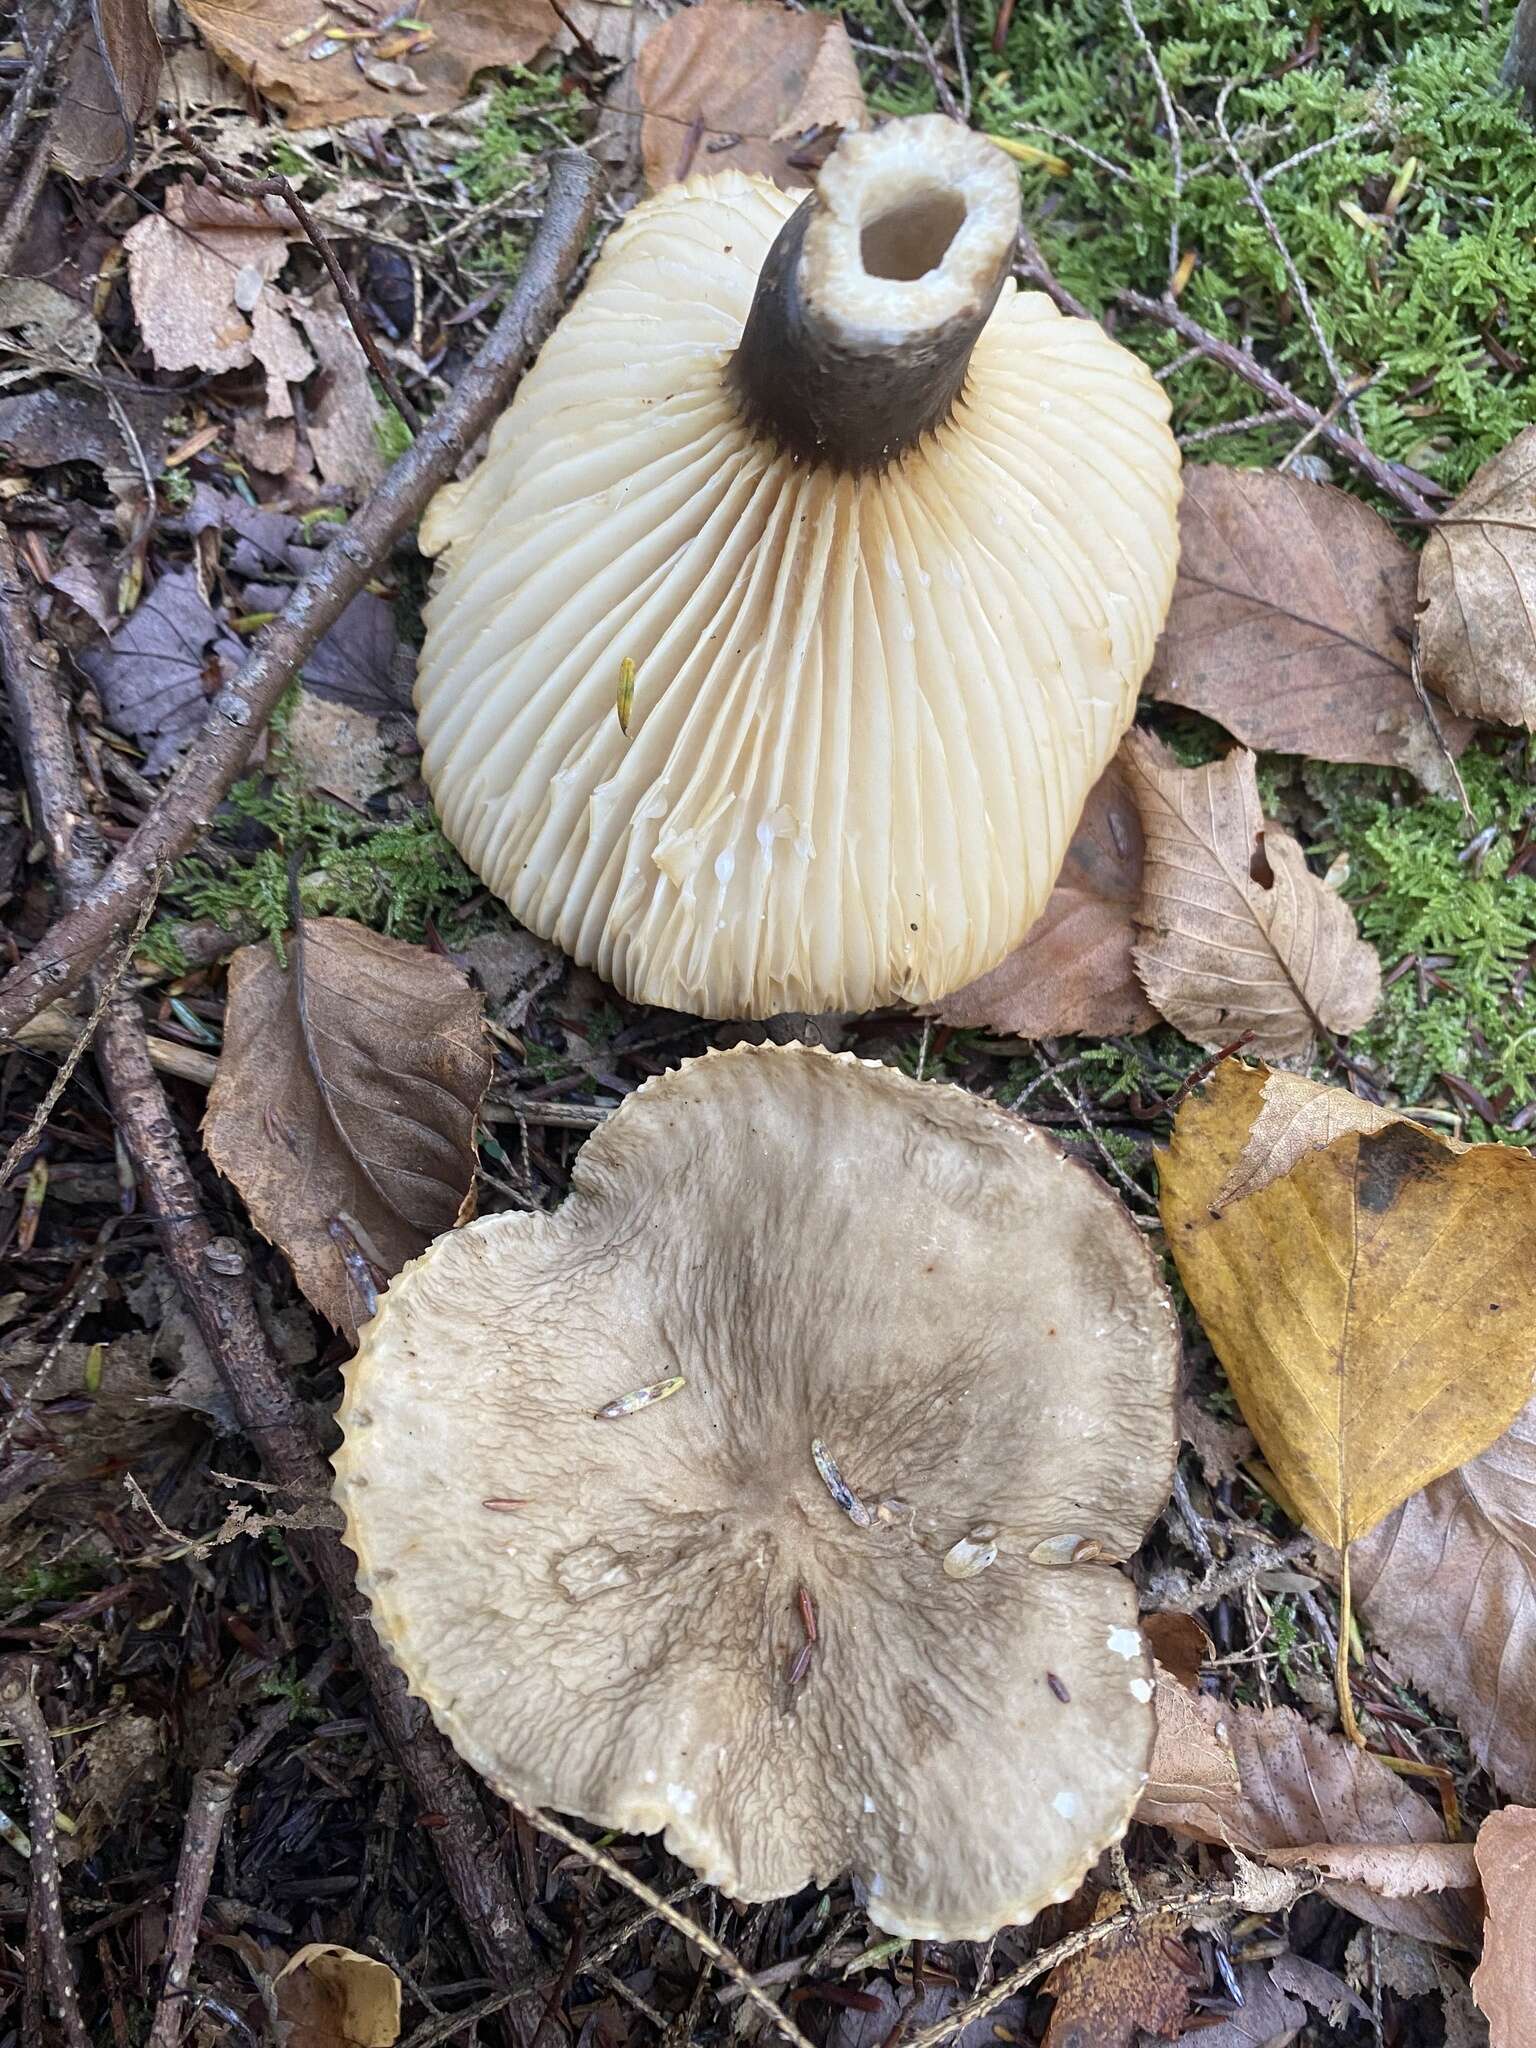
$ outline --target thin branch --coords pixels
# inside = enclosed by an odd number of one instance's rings
[[[973,100],[969,66],[966,50],[960,0],[950,0],[949,15],[951,38],[960,85],[960,120],[968,125],[971,118]]]
[[[78,0],[55,0],[55,12],[38,37],[26,69],[14,88],[0,127],[0,169],[19,140],[37,92],[52,63],[55,53],[74,22]]]
[[[76,988],[115,937],[130,927],[158,869],[181,859],[207,828],[294,675],[472,444],[502,410],[516,381],[556,316],[564,285],[578,257],[596,199],[598,171],[581,152],[563,151],[553,156],[545,214],[511,298],[494,331],[450,398],[293,593],[282,614],[261,636],[234,679],[212,701],[207,719],[156,803],[90,891],[53,926],[23,962],[0,983],[0,1037],[13,1034],[46,1003]]]
[[[324,263],[352,329],[389,399],[414,436],[422,430],[421,416],[404,392],[393,371],[382,356],[353,289],[326,235],[287,177],[277,174],[256,179],[233,174],[180,124],[176,131],[180,143],[198,160],[224,191],[252,201],[274,196],[281,198]]]
[[[29,226],[48,168],[58,110],[57,106],[44,125],[32,153],[15,187],[0,226],[0,277],[12,274],[16,256]]]
[[[1216,98],[1214,120],[1227,152],[1281,260],[1304,317],[1349,420],[1351,431],[1358,438],[1363,438],[1363,428],[1355,400],[1322,327],[1306,285],[1265,198],[1255,174],[1232,137],[1226,122],[1226,103],[1237,82],[1229,80]]]
[[[36,1695],[37,1667],[28,1659],[15,1657],[0,1667],[0,1720],[9,1725],[17,1739],[23,1759],[31,1834],[29,1920],[37,1926],[54,2017],[60,2022],[68,2048],[89,2048],[65,1937],[57,1843],[57,1793],[51,1736]]]
[[[941,108],[950,118],[963,122],[964,116],[944,75],[933,45],[907,0],[890,0],[895,12],[912,39],[920,59],[931,80]]]
[[[1180,260],[1180,217],[1184,179],[1181,126],[1172,94],[1153,45],[1138,18],[1132,0],[1121,0],[1122,9],[1150,69],[1163,110],[1171,150],[1173,174],[1173,198],[1169,234],[1168,285],[1170,292],[1174,289]]]

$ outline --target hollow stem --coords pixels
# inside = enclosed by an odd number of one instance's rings
[[[740,345],[725,370],[726,384],[750,427],[800,459],[855,473],[881,470],[949,418],[964,386],[972,350],[999,296],[1015,251],[1019,214],[1017,177],[1005,154],[988,140],[938,115],[910,118],[847,136],[818,175],[814,191],[781,230],[766,258]]]

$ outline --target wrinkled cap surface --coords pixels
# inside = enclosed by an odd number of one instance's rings
[[[763,259],[796,202],[765,181],[730,173],[668,189],[628,215],[502,420],[474,477],[439,494],[423,526],[423,547],[444,557],[415,688],[426,776],[450,840],[519,918],[636,1000],[717,1016],[853,1010],[938,997],[975,979],[1015,947],[1045,903],[1084,801],[1127,726],[1171,593],[1177,551],[1178,455],[1161,386],[1103,330],[1007,283],[977,343],[954,415],[881,475],[852,477],[797,461],[746,429],[721,378],[742,333]],[[627,736],[615,711],[624,663],[635,671]],[[929,293],[925,280],[881,290]]]
[[[667,1847],[732,1896],[755,1901],[855,1872],[876,1925],[913,1938],[980,1938],[1070,1894],[1099,1850],[1122,1833],[1142,1783],[1153,1733],[1150,1674],[1129,1581],[1105,1562],[1064,1563],[1076,1548],[1123,1560],[1166,1500],[1174,1452],[1175,1317],[1146,1247],[1115,1199],[1040,1132],[959,1091],[814,1050],[765,1046],[709,1055],[648,1083],[584,1147],[559,1214],[492,1216],[444,1236],[392,1283],[349,1371],[336,1487],[379,1634],[463,1757],[504,1793],[618,1829],[665,1832]],[[594,1412],[634,1389],[682,1375],[683,1390],[614,1422]],[[858,1527],[817,1473],[816,1438],[872,1520]],[[995,1547],[995,1562],[960,1578],[950,1572]],[[818,1624],[808,1661],[801,1588]]]

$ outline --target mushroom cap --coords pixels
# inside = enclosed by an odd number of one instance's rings
[[[707,1055],[645,1084],[579,1153],[570,1197],[556,1215],[496,1214],[445,1235],[391,1283],[348,1371],[336,1489],[379,1636],[460,1753],[503,1794],[630,1832],[664,1831],[668,1848],[733,1897],[758,1901],[854,1871],[877,1926],[913,1938],[980,1938],[1070,1895],[1099,1851],[1123,1832],[1144,1780],[1153,1731],[1150,1672],[1129,1580],[1104,1562],[1068,1562],[1076,1546],[1127,1558],[1168,1496],[1175,1445],[1176,1319],[1148,1249],[1115,1198],[1041,1132],[968,1094],[812,1048],[763,1046]],[[681,1375],[682,1390],[613,1422],[595,1413],[623,1394]],[[857,1527],[818,1473],[816,1439],[874,1519]],[[819,1624],[807,1671],[792,1676],[805,1641],[801,1588]],[[990,1567],[955,1578],[969,1545],[997,1551]]]
[[[424,549],[443,555],[416,687],[425,774],[449,838],[517,917],[636,1000],[722,1017],[931,1000],[968,983],[1011,952],[1045,904],[1085,799],[1127,727],[1171,594],[1177,554],[1178,455],[1161,386],[1102,330],[1007,282],[971,356],[964,392],[948,420],[879,474],[851,475],[798,460],[745,425],[722,377],[742,334],[763,259],[797,202],[766,181],[728,172],[667,189],[629,214],[501,421],[474,476],[439,493],[422,528]],[[823,244],[807,234],[807,262],[858,242],[833,220]],[[848,136],[822,175],[837,198],[836,168],[878,137]],[[623,663],[635,674],[627,736],[615,711]],[[937,288],[920,278],[898,288],[926,302]]]

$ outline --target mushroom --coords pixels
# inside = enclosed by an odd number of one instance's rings
[[[588,283],[498,425],[477,472],[436,496],[422,529],[423,549],[442,556],[416,688],[425,775],[450,840],[521,921],[637,1000],[723,1018],[919,1002],[962,987],[1011,952],[1044,905],[1088,793],[1126,730],[1172,592],[1180,463],[1163,392],[1141,363],[1102,332],[1011,282],[1019,210],[1016,171],[995,144],[935,114],[845,136],[802,205],[761,178],[699,175],[640,204],[608,241]]]
[[[650,1833],[734,1898],[760,1901],[853,1871],[878,1927],[912,1938],[981,1938],[1071,1894],[1102,1847],[1122,1835],[1146,1774],[1153,1729],[1151,1673],[1131,1584],[1111,1563],[1133,1553],[1169,1492],[1175,1445],[1176,1320],[1149,1250],[1112,1194],[1041,1132],[983,1101],[843,1054],[768,1045],[708,1054],[645,1084],[583,1147],[559,1214],[494,1214],[446,1234],[391,1283],[348,1371],[335,1488],[379,1636],[460,1753],[505,1796],[617,1829]]]

